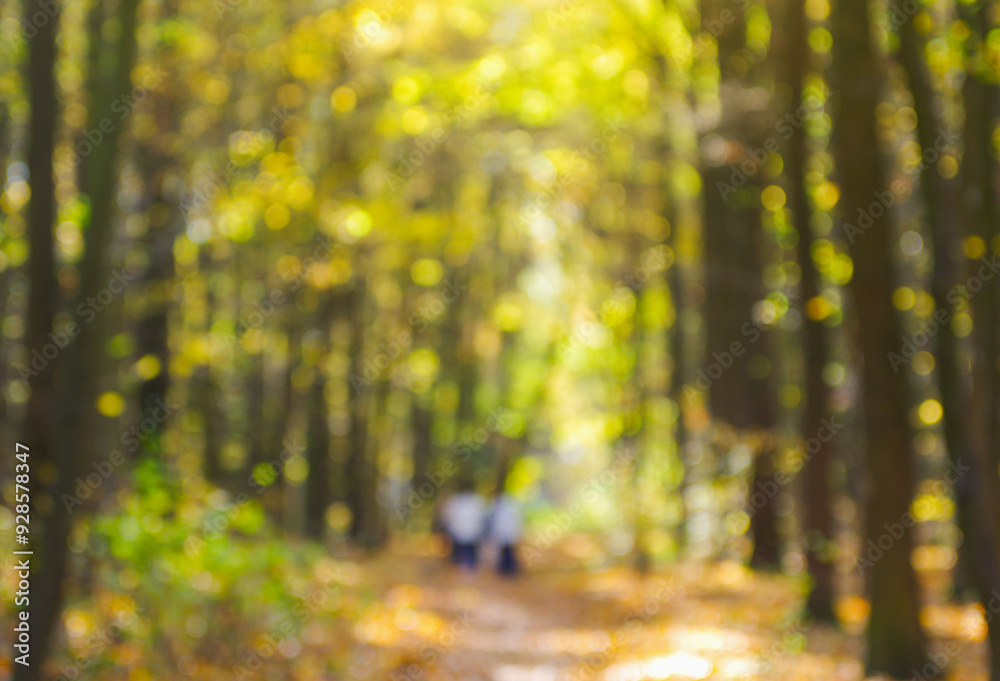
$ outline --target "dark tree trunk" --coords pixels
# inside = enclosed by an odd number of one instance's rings
[[[56,205],[53,172],[54,139],[59,119],[54,70],[59,19],[58,6],[56,12],[27,44],[28,56],[25,82],[29,90],[31,113],[28,135],[28,165],[31,193],[27,216],[29,232],[30,255],[28,270],[31,292],[27,312],[25,343],[27,351],[39,350],[49,343],[60,295],[56,277],[52,233]],[[49,512],[41,514],[37,505],[31,509],[37,521],[32,527],[31,545],[27,549],[36,551],[34,564],[42,566],[32,590],[33,655],[28,666],[14,665],[14,681],[38,681],[42,664],[48,656],[62,602],[61,583],[64,571],[69,518],[59,499],[60,487],[65,488],[66,482],[57,480],[52,486],[34,478],[36,501],[47,497]],[[66,464],[66,451],[58,449],[53,441],[56,399],[54,377],[59,361],[58,355],[51,364],[28,379],[30,393],[24,427],[24,444],[30,448],[30,459],[34,472],[46,467],[55,470]],[[24,15],[28,22],[36,12],[43,11],[38,0],[25,0]]]
[[[996,250],[996,241],[1000,236],[1000,164],[983,140],[993,139],[1000,119],[1000,88],[992,74],[980,72],[968,75],[964,95],[967,122],[963,188],[963,196],[970,233],[979,236],[985,245],[987,260]],[[1000,288],[995,281],[985,284],[972,301],[975,349],[973,380],[976,430],[980,432],[990,471],[1000,471]],[[970,23],[976,26],[980,48],[996,30],[997,3],[983,2]],[[992,486],[992,495],[1000,499],[1000,475],[989,475],[986,480]]]
[[[992,612],[995,595],[1000,594],[1000,525],[995,519],[1000,518],[1000,369],[1000,295],[995,281],[985,284],[972,301],[973,316],[971,394],[967,382],[962,381],[963,413],[967,418],[968,430],[963,449],[948,453],[957,471],[963,454],[969,454],[972,468],[955,482],[958,522],[964,536],[960,560],[978,588],[981,602],[988,613]],[[988,259],[1000,232],[997,191],[998,163],[983,140],[992,139],[1000,113],[1000,88],[990,75],[976,72],[967,74],[963,95],[965,118],[963,161],[961,181],[961,202],[968,235],[978,235],[986,245]],[[975,29],[970,39],[974,44],[973,55],[980,54],[988,35],[995,30],[996,3],[985,2],[975,7],[965,8],[963,19]],[[988,622],[991,681],[1000,681],[1000,627],[994,614]],[[945,392],[944,373],[940,375],[942,398]],[[973,58],[969,69],[981,68]],[[945,215],[941,226],[949,224]],[[949,427],[946,414],[946,436]],[[940,249],[936,242],[935,256]]]
[[[762,227],[759,168],[734,186],[733,179],[741,163],[749,159],[748,150],[761,148],[760,111],[747,108],[744,92],[753,83],[750,72],[755,61],[746,45],[746,21],[742,6],[703,0],[700,6],[705,27],[715,34],[718,45],[719,91],[724,113],[715,133],[726,141],[726,153],[709,156],[706,149],[701,163],[707,299],[706,326],[707,361],[692,380],[703,389],[707,383],[711,416],[744,433],[751,430],[764,431],[764,447],[756,453],[749,493],[757,503],[752,502],[750,530],[753,547],[750,564],[758,568],[775,568],[780,560],[780,538],[774,506],[778,490],[773,478],[776,464],[773,433],[779,418],[774,402],[776,368],[774,351],[759,324],[754,324],[754,307],[767,294],[762,278],[767,249]],[[754,361],[767,369],[757,372],[750,370]],[[753,331],[748,330],[747,323],[758,327]]]
[[[884,80],[883,66],[871,40],[868,0],[837,0],[832,18],[838,90],[842,98],[833,118],[839,141],[836,160],[842,188],[840,208],[852,246],[854,268],[851,289],[858,319],[867,461],[871,486],[866,523],[866,546],[874,545],[907,517],[914,494],[914,468],[911,432],[907,414],[909,404],[905,375],[893,371],[887,357],[900,344],[901,326],[892,302],[894,264],[892,255],[897,236],[890,210],[867,209],[889,192],[879,148],[876,113]],[[903,678],[926,662],[926,641],[919,621],[920,593],[910,557],[914,542],[912,532],[905,528],[881,556],[864,550],[861,563],[868,581],[871,609],[867,638],[867,670],[872,674],[881,672]],[[870,225],[858,234],[858,210],[868,213]]]
[[[337,297],[326,293],[327,299],[321,302],[317,314],[316,328],[319,334],[319,348],[315,358],[313,381],[308,397],[306,422],[307,458],[309,470],[305,491],[305,535],[318,541],[324,538],[326,524],[326,512],[332,501],[329,409],[325,391],[327,380],[325,365],[328,352],[331,321]]]
[[[952,209],[958,202],[958,183],[942,176],[934,164],[927,164],[920,176],[921,194],[924,206],[924,219],[929,226],[933,241],[934,267],[931,276],[931,292],[936,302],[936,309],[946,309],[950,319],[957,311],[947,296],[960,281],[964,256],[961,249],[962,233],[952,218]],[[971,461],[969,437],[971,385],[969,378],[963,378],[960,368],[962,342],[954,334],[950,323],[942,323],[937,333],[936,364],[939,392],[943,409],[942,428],[949,459],[954,463]],[[936,112],[936,93],[923,58],[924,42],[913,25],[913,17],[906,12],[900,13],[908,18],[898,29],[900,44],[898,58],[907,75],[917,117],[917,140],[923,150],[933,148],[937,138],[945,129],[945,123]],[[953,489],[957,501],[956,520],[965,538],[958,549],[959,558],[956,570],[956,585],[961,588],[974,581],[974,504],[975,482],[970,475],[956,480]],[[977,152],[967,146],[966,160],[973,158]],[[976,128],[971,120],[969,131]]]
[[[64,495],[71,496],[73,482],[94,456],[95,434],[105,421],[95,408],[95,386],[106,337],[104,321],[81,322],[79,333],[60,358],[56,380],[44,377],[37,394],[32,395],[27,423],[28,445],[38,447],[35,469],[46,464],[58,471],[53,485],[41,491],[52,498],[51,510],[40,515],[41,550],[35,553],[42,565],[32,589],[33,658],[31,666],[15,665],[15,681],[36,681],[51,647],[63,599],[63,583],[67,570],[67,540],[72,527],[71,513],[63,503]],[[45,335],[59,300],[54,278],[51,227],[55,202],[52,183],[52,138],[58,118],[53,71],[58,14],[37,28],[39,32],[29,42],[28,78],[32,89],[32,146],[29,157],[33,196],[29,217],[31,221],[32,281],[39,288],[32,292],[42,310],[29,313],[29,333]],[[108,255],[112,239],[119,143],[124,124],[119,125],[81,162],[80,189],[91,206],[90,219],[85,229],[78,295],[72,309],[99,295],[112,275]],[[110,111],[113,100],[129,89],[136,44],[135,35],[138,0],[121,0],[116,9],[121,31],[115,44],[91,50],[92,93],[87,129],[97,128]],[[46,12],[35,2],[27,2],[25,9],[30,22],[35,12]]]
[[[478,372],[475,353],[472,347],[471,330],[472,326],[466,311],[475,304],[475,300],[471,298],[474,294],[469,286],[471,277],[463,277],[460,271],[452,270],[451,279],[461,292],[451,304],[448,310],[448,318],[443,339],[451,355],[454,359],[445,369],[450,377],[455,382],[458,392],[458,401],[455,413],[454,433],[456,438],[461,438],[465,429],[475,417],[475,396]]]
[[[9,361],[10,343],[0,341],[0,381],[5,384],[14,379],[13,374],[16,370]],[[9,281],[12,273],[10,267],[0,274],[0,319],[6,319],[8,315],[9,289]],[[0,391],[0,422],[5,424],[16,422],[17,416],[9,412],[6,396]],[[5,467],[0,469],[5,473],[14,472]],[[2,140],[0,140],[0,146],[2,146]]]
[[[671,302],[674,312],[673,323],[669,331],[668,351],[671,359],[672,370],[670,376],[669,396],[676,408],[676,418],[673,431],[674,445],[681,471],[682,478],[676,490],[683,505],[690,480],[690,471],[686,456],[689,438],[685,418],[689,405],[685,396],[688,358],[686,336],[682,321],[684,306],[686,280],[679,261],[675,258],[670,268],[668,277]],[[689,543],[687,528],[687,514],[685,509],[682,513],[681,525],[677,528],[676,537],[679,555],[683,554]],[[675,255],[678,229],[675,220],[672,220]]]
[[[301,360],[301,335],[294,317],[287,325],[286,332],[288,346],[281,378],[280,397],[275,400],[274,408],[275,412],[265,438],[268,462],[280,458],[281,462],[276,478],[264,496],[264,505],[271,517],[280,525],[284,522],[287,512],[287,491],[284,465],[288,464],[284,457],[286,446],[286,436],[288,432],[288,424],[293,412],[294,389],[293,382],[294,373]]]
[[[202,467],[205,478],[214,485],[225,486],[231,482],[221,464],[221,453],[222,439],[219,427],[222,417],[219,405],[219,390],[210,365],[202,365],[196,370],[192,383],[192,406],[200,413],[203,423]]]
[[[168,414],[163,413],[169,385],[168,311],[173,300],[174,284],[174,240],[184,226],[184,219],[180,213],[178,189],[170,187],[170,173],[173,166],[172,145],[176,127],[176,110],[174,100],[170,95],[154,88],[148,95],[156,133],[139,147],[137,154],[145,186],[144,208],[147,220],[147,230],[142,239],[148,262],[136,285],[139,309],[135,332],[138,359],[156,358],[157,372],[145,378],[140,385],[138,397],[139,421],[152,427],[153,431],[145,434],[143,450],[158,455],[162,454],[161,439],[166,427]],[[168,0],[163,7],[161,21],[171,19],[177,12],[174,0]],[[159,55],[161,61],[170,54],[163,50]]]
[[[732,343],[742,339],[740,328],[750,317],[753,301],[748,301],[744,292],[758,283],[746,280],[745,258],[750,252],[750,230],[745,212],[735,210],[716,187],[730,180],[730,168],[703,167],[704,198],[703,227],[705,246],[706,305],[705,309],[706,347],[708,355],[705,367],[698,368],[696,386],[710,385],[706,404],[714,417],[737,427],[737,423],[745,424],[746,403],[743,398],[746,356],[736,359],[731,363],[719,358],[727,354]]]
[[[714,417],[741,431],[753,429],[767,432],[764,448],[757,452],[749,495],[761,490],[776,489],[773,477],[775,471],[773,433],[779,419],[775,402],[775,356],[768,332],[755,318],[754,306],[766,295],[762,277],[767,248],[762,228],[758,189],[752,178],[747,181],[747,187],[725,197],[719,188],[731,180],[732,166],[703,168],[707,306],[706,313],[706,341],[709,352],[705,367],[699,369],[693,381],[700,389],[708,385],[710,410]],[[759,568],[774,568],[780,560],[780,534],[776,528],[776,492],[756,496],[752,511],[750,533],[753,541],[752,566]],[[764,360],[766,369],[758,375],[752,375],[751,364],[755,359]]]
[[[807,602],[807,609],[812,616],[823,621],[835,622],[836,618],[834,610],[835,592],[834,578],[835,534],[830,468],[834,452],[833,443],[818,436],[823,420],[829,417],[829,389],[823,378],[823,369],[827,359],[827,345],[826,330],[820,321],[810,318],[805,306],[810,300],[819,294],[819,275],[812,260],[811,247],[813,240],[810,232],[808,207],[800,212],[799,203],[808,200],[801,186],[804,175],[799,175],[798,188],[793,188],[793,213],[799,228],[798,262],[800,263],[802,280],[800,285],[803,325],[802,337],[805,375],[805,401],[802,419],[801,438],[806,445],[802,487],[805,515],[803,527],[805,533],[807,566],[813,582]],[[799,164],[790,159],[797,154],[793,151],[790,155],[789,166]]]
[[[433,442],[432,437],[433,413],[427,396],[413,393],[411,397],[410,424],[412,447],[411,459],[412,463],[411,488],[419,494],[421,498],[425,497],[424,492],[420,490],[421,485],[428,485],[428,476],[433,460]],[[434,485],[430,485],[432,498],[435,492]]]
[[[163,261],[164,254],[152,252],[165,247],[161,245],[155,245],[148,249],[150,265],[144,278],[146,289],[141,295],[148,296],[145,301],[149,306],[136,325],[136,358],[145,361],[156,360],[156,373],[142,381],[138,390],[139,417],[138,421],[142,430],[142,445],[139,451],[161,456],[162,452],[161,439],[169,417],[167,394],[169,383],[168,367],[169,353],[167,342],[168,321],[167,310],[173,265],[172,254],[167,265]],[[166,248],[172,253],[172,237]]]
[[[629,491],[625,500],[626,516],[630,518],[633,536],[633,543],[630,561],[639,574],[646,574],[650,566],[650,556],[647,549],[648,543],[647,523],[639,494],[645,447],[645,432],[648,401],[648,393],[643,372],[644,367],[643,354],[645,332],[642,325],[641,312],[642,290],[635,290],[636,304],[631,320],[632,328],[627,342],[632,356],[632,364],[629,377],[622,387],[622,397],[620,407],[625,426],[618,443],[619,456],[626,453],[631,461],[628,484]],[[627,261],[632,268],[641,261],[641,244],[636,236],[631,236]],[[630,272],[626,272],[619,280],[629,281]]]
[[[808,137],[805,125],[792,126],[785,154],[785,174],[789,190],[788,203],[792,221],[798,233],[796,254],[801,273],[799,288],[799,308],[802,318],[802,341],[804,372],[804,401],[800,436],[810,448],[804,451],[805,463],[802,471],[803,525],[808,570],[813,582],[806,604],[809,614],[820,621],[835,622],[835,607],[834,565],[835,545],[830,474],[833,446],[817,436],[822,420],[829,416],[829,389],[823,378],[823,370],[828,358],[827,333],[823,323],[809,314],[809,302],[821,294],[821,279],[812,255],[814,240],[811,225],[812,214],[805,186],[808,155]],[[809,70],[812,55],[807,40],[807,25],[804,3],[792,2],[786,8],[786,28],[776,51],[783,66],[781,75],[789,93],[787,112],[794,117],[804,104],[803,85]]]
[[[223,443],[223,436],[220,428],[224,421],[224,416],[220,408],[220,392],[213,366],[209,364],[201,364],[194,372],[189,399],[191,406],[201,417],[203,423],[202,460],[202,470],[206,480],[217,486],[222,487],[231,483],[221,461],[221,451]],[[216,297],[212,290],[212,279],[206,278],[205,313],[201,331],[207,334],[211,331],[217,303]],[[212,262],[204,249],[199,256],[199,267],[203,270],[210,268]]]
[[[767,329],[760,329],[760,338],[753,342],[752,337],[739,341],[747,347],[743,365],[740,395],[745,421],[735,421],[739,427],[755,429],[761,434],[762,443],[756,457],[753,482],[750,491],[752,501],[750,531],[754,543],[749,565],[758,569],[776,569],[780,566],[782,541],[778,526],[777,500],[781,490],[776,481],[777,461],[776,431],[779,421],[777,397],[778,356],[775,349],[775,341]],[[743,312],[740,330],[754,318],[754,306],[767,295],[763,281],[764,265],[768,260],[768,240],[763,231],[761,208],[755,201],[753,210],[748,212],[749,250],[742,258],[742,267],[744,286]],[[753,368],[753,363],[759,360],[759,368]]]
[[[245,484],[258,465],[267,461],[274,452],[269,452],[267,447],[269,440],[269,426],[265,404],[266,382],[266,364],[265,351],[262,346],[256,353],[250,355],[250,363],[246,385],[246,416],[244,424],[244,438],[246,453],[242,483]]]
[[[350,532],[351,539],[365,548],[372,548],[384,541],[384,530],[376,496],[378,480],[378,472],[369,449],[369,439],[368,435],[370,404],[374,396],[368,393],[376,388],[372,385],[366,389],[352,390],[350,402],[350,423],[348,473],[350,477],[347,499],[352,514]],[[350,304],[351,330],[351,376],[364,376],[363,362],[368,300],[365,282],[359,277],[355,281]]]

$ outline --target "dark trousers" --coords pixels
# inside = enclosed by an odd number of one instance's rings
[[[503,544],[500,548],[498,567],[498,571],[501,575],[512,576],[518,572],[518,566],[515,548],[513,544]]]
[[[453,541],[452,552],[452,562],[460,567],[475,568],[478,562],[478,546],[474,543],[465,543]]]

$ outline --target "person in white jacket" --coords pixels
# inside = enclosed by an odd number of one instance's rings
[[[463,482],[457,493],[450,497],[445,503],[442,510],[442,519],[444,527],[452,542],[452,561],[461,568],[471,570],[477,568],[479,547],[485,530],[486,518],[485,502],[475,491],[471,482]]]
[[[514,576],[518,571],[518,563],[516,553],[516,547],[521,538],[523,527],[523,521],[521,507],[518,501],[512,496],[499,489],[489,516],[488,531],[490,538],[497,544],[499,551],[499,556],[497,568],[500,574],[506,576]]]

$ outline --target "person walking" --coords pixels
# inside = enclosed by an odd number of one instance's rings
[[[519,503],[516,499],[501,488],[497,493],[489,518],[489,536],[497,545],[499,550],[497,570],[501,575],[511,577],[517,574],[519,567],[516,554],[517,545],[520,540],[523,528],[522,510]]]
[[[452,561],[462,570],[474,570],[478,565],[479,546],[484,533],[486,521],[485,501],[477,494],[471,481],[463,481],[454,495],[447,500],[442,510],[442,520],[452,543]]]

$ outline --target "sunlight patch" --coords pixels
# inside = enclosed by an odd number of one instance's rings
[[[555,668],[549,665],[539,666],[535,667],[516,665],[504,665],[497,669],[493,676],[494,681],[554,681],[557,677],[557,672]]]
[[[640,681],[648,679],[704,679],[712,673],[713,667],[711,661],[706,658],[679,652],[663,656],[659,656],[640,661],[626,663],[615,665],[608,669],[605,678],[609,681]]]

